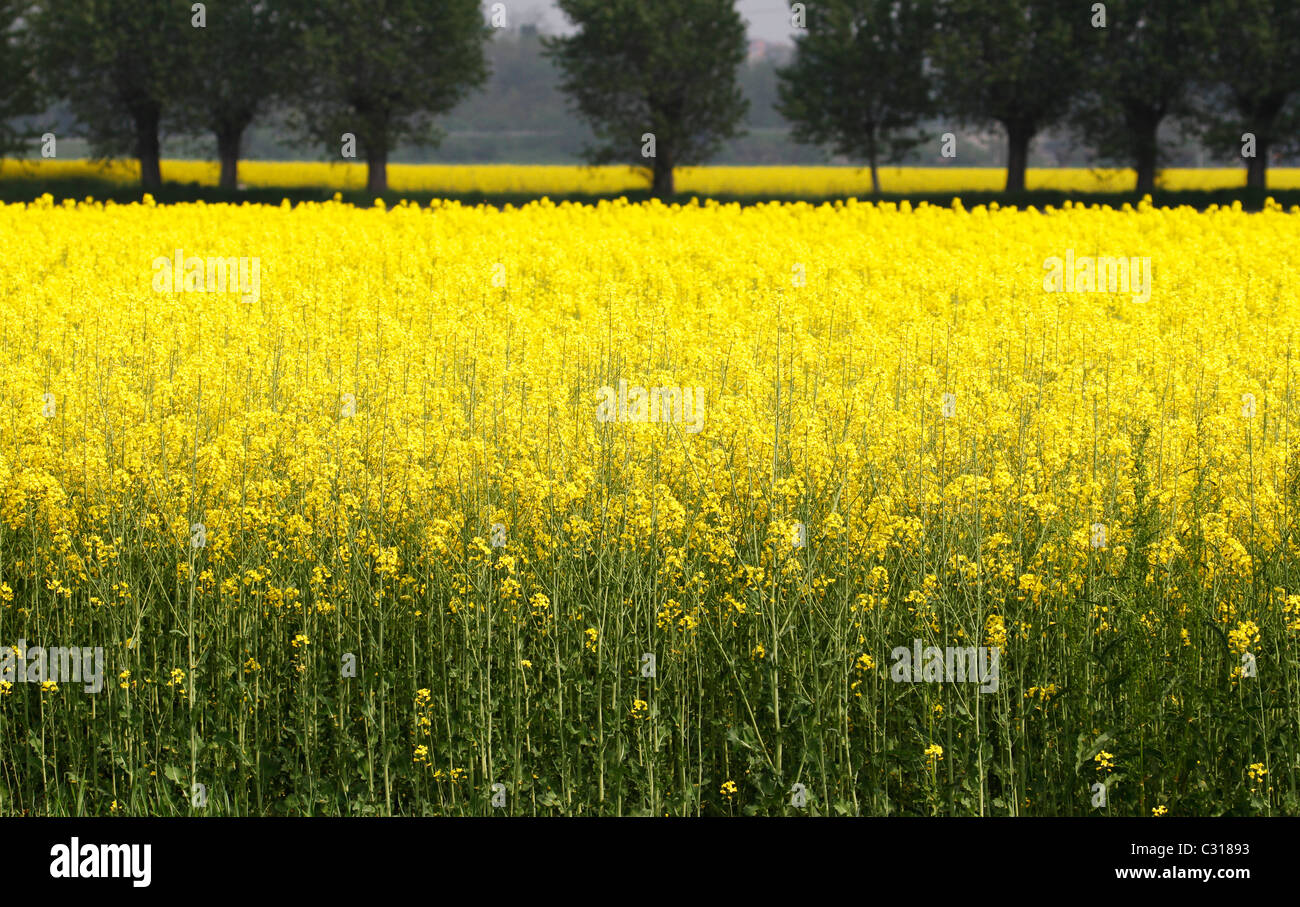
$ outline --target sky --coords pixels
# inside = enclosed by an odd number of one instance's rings
[[[772,42],[790,43],[789,5],[784,0],[738,0],[737,4],[741,14],[749,23],[749,38]],[[566,20],[553,3],[546,0],[515,0],[506,4],[508,10],[519,9],[523,12],[523,21],[535,20],[547,30],[556,32],[565,30]]]

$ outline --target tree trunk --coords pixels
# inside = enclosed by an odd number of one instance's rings
[[[1026,175],[1028,160],[1029,147],[1034,131],[1029,124],[1021,122],[1003,124],[1007,133],[1008,143],[1006,192],[1024,192],[1026,185]]]
[[[1155,190],[1155,181],[1157,169],[1158,149],[1157,135],[1159,119],[1150,119],[1142,123],[1136,134],[1135,157],[1136,179],[1136,191],[1139,196],[1152,195]]]
[[[1247,159],[1247,187],[1262,192],[1267,190],[1267,173],[1272,142],[1272,137],[1276,131],[1277,119],[1287,100],[1287,96],[1274,94],[1261,99],[1249,110],[1243,111],[1248,128],[1255,135],[1255,157]]]
[[[222,127],[216,132],[220,170],[219,187],[224,190],[236,191],[238,187],[238,167],[242,134],[242,129],[235,127]]]
[[[655,198],[664,199],[670,198],[675,193],[674,176],[674,170],[671,160],[666,157],[657,155],[654,159],[652,182],[652,194]]]
[[[874,134],[868,139],[868,153],[871,176],[872,192],[874,196],[879,196],[881,191],[878,170],[878,154]]]
[[[1267,189],[1267,172],[1269,148],[1269,137],[1261,133],[1256,133],[1255,157],[1247,159],[1247,187],[1263,191]]]
[[[140,166],[141,184],[143,190],[154,193],[162,188],[160,164],[161,154],[159,132],[160,113],[157,106],[149,106],[136,110],[133,117],[136,131],[136,155]]]
[[[388,150],[384,147],[372,147],[368,145],[367,150],[368,178],[367,191],[372,195],[382,195],[388,191],[387,168]]]

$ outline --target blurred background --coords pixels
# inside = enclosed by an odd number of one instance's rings
[[[1161,172],[1181,168],[1238,168],[1245,186],[1268,189],[1266,170],[1300,164],[1300,4],[1293,0],[875,0],[514,0],[505,3],[474,0],[234,0],[185,6],[159,0],[0,0],[0,159],[139,160],[143,188],[160,188],[157,161],[222,161],[221,188],[234,191],[239,161],[339,162],[352,157],[370,167],[369,191],[385,193],[390,164],[543,165],[616,164],[653,170],[653,194],[676,195],[672,172],[687,166],[870,166],[869,191],[903,185],[896,179],[877,181],[877,167],[1006,168],[1005,192],[1024,192],[1026,168],[1132,168],[1138,194],[1162,187]],[[658,136],[658,162],[642,148],[642,132]]]

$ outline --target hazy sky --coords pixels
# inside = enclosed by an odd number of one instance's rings
[[[738,0],[738,7],[742,16],[749,21],[749,34],[751,38],[788,43],[790,34],[789,7],[785,0]],[[515,0],[507,3],[507,10],[522,10],[524,21],[534,19],[551,31],[565,31],[566,20],[550,0]]]

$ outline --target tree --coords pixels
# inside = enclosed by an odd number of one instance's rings
[[[1219,88],[1205,93],[1199,112],[1202,134],[1208,144],[1247,157],[1247,186],[1264,191],[1267,186],[1267,170],[1270,153],[1295,148],[1300,116],[1296,103],[1300,100],[1300,4],[1292,0],[1215,0],[1204,13],[1216,37],[1208,63],[1208,75]]]
[[[1088,47],[1098,41],[1097,30],[1091,26],[1092,5],[1074,0],[944,0],[940,6],[940,36],[936,43],[941,107],[945,112],[967,122],[998,122],[1006,132],[1008,145],[1006,191],[1024,191],[1030,143],[1036,134],[1065,116],[1088,66]]]
[[[1161,161],[1158,132],[1166,118],[1188,114],[1190,91],[1210,50],[1211,39],[1204,17],[1197,15],[1197,7],[1204,8],[1208,0],[1110,0],[1106,5],[1106,26],[1098,31],[1103,39],[1097,48],[1077,111],[1076,124],[1103,159],[1132,163],[1136,170],[1136,192],[1144,195],[1154,192],[1156,174]]]
[[[28,11],[25,0],[0,0],[0,159],[11,152],[20,151],[33,134],[33,130],[20,124],[18,120],[39,114],[43,106],[39,85],[35,75],[35,56],[30,29],[24,24]]]
[[[203,27],[192,28],[187,48],[190,61],[181,105],[175,120],[186,131],[211,131],[215,136],[220,166],[220,187],[233,191],[238,186],[238,167],[245,131],[255,118],[293,77],[290,61],[297,37],[291,23],[298,21],[279,6],[260,0],[225,0],[204,10]]]
[[[188,66],[183,49],[191,28],[191,6],[163,0],[45,0],[36,7],[32,21],[38,44],[40,67],[51,93],[68,99],[71,110],[82,124],[93,151],[102,158],[131,153],[139,160],[142,186],[148,191],[161,188],[161,151],[160,128],[165,107],[173,100]]]
[[[585,149],[584,156],[592,164],[626,161],[642,165],[651,160],[653,194],[661,199],[674,193],[673,171],[676,166],[700,163],[717,153],[723,141],[736,136],[748,106],[737,83],[737,71],[747,55],[745,24],[730,0],[558,0],[558,6],[578,29],[573,34],[547,39],[546,52],[561,71],[561,85],[577,112],[590,123],[598,143]]]
[[[792,138],[804,143],[833,146],[835,153],[869,162],[873,193],[880,194],[878,163],[882,156],[893,162],[922,141],[924,137],[910,132],[931,110],[930,81],[925,64],[935,26],[932,0],[830,0],[818,5],[795,40],[795,59],[779,72],[779,111],[793,123]]]
[[[302,64],[294,96],[300,110],[292,122],[297,131],[338,153],[344,133],[353,135],[368,164],[368,191],[376,195],[387,191],[387,164],[390,153],[402,141],[435,146],[441,139],[433,118],[451,109],[472,89],[488,78],[484,47],[490,33],[475,0],[297,0],[304,29]]]

